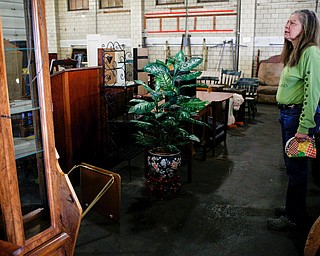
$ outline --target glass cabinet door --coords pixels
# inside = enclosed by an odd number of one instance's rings
[[[31,4],[31,0],[21,0],[17,1],[0,1],[0,15],[2,19],[3,43],[6,68],[7,86],[9,98],[10,112],[15,157],[23,224],[25,239],[28,239],[51,226],[50,216],[43,151],[41,127],[40,108],[38,93],[37,72],[35,65],[35,53],[32,28],[33,28],[32,19]],[[1,230],[0,235],[4,236],[5,232]],[[6,240],[5,236],[0,238]]]

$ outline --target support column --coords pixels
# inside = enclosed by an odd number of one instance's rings
[[[245,77],[252,77],[252,67],[254,59],[254,44],[255,30],[256,0],[247,0],[245,1],[237,1],[241,3],[240,32],[239,30],[240,36],[239,44],[240,42],[239,51],[239,63],[238,69],[245,73],[244,74]],[[245,47],[240,45],[245,45]]]
[[[48,53],[58,53],[59,56],[60,42],[60,35],[59,22],[58,1],[46,0],[45,0],[46,12],[47,33],[48,39]]]
[[[144,0],[140,0],[142,1],[131,1],[131,36],[133,47],[141,47],[143,43],[144,22]]]

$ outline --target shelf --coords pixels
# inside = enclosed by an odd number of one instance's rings
[[[26,48],[12,47],[8,47],[3,50],[9,52],[16,51],[33,51],[36,49],[32,48]]]
[[[32,104],[32,100],[16,100],[10,103],[10,114],[12,115],[35,110],[39,110],[41,108],[39,107],[34,107]]]
[[[13,138],[14,142],[15,155],[15,159],[18,159],[32,155],[44,151],[41,149],[37,149],[36,144],[37,139],[33,136],[28,136],[30,137],[19,138],[21,137],[15,137]]]

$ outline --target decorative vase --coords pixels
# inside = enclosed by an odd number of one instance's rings
[[[146,185],[149,192],[159,192],[162,197],[173,194],[177,193],[181,188],[181,182],[180,177],[178,173],[178,169],[181,164],[181,152],[173,153],[160,153],[155,150],[149,150],[147,160],[149,169],[148,171]]]
[[[155,178],[168,179],[172,178],[177,175],[178,169],[181,164],[181,153],[180,151],[176,153],[159,153],[156,149],[152,149],[148,151],[148,158],[147,158],[149,169],[149,175],[150,175]]]

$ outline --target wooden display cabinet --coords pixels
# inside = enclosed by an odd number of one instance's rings
[[[2,31],[2,23],[0,18],[0,173],[0,255],[73,255],[75,244],[79,229],[82,211],[80,204],[68,178],[62,171],[58,163],[55,147],[48,56],[48,50],[46,34],[45,7],[44,0],[23,0],[25,24],[24,22],[26,48],[5,47],[16,43],[13,38],[9,38],[10,44],[4,42]],[[10,83],[21,82],[21,80],[8,78],[7,70],[10,64],[10,70],[18,70],[18,77],[20,77],[19,71],[24,75],[23,90],[19,87],[17,92]],[[8,63],[6,56],[10,55],[12,60],[14,54],[23,55],[25,60]],[[14,23],[22,27],[19,17],[19,22]]]

